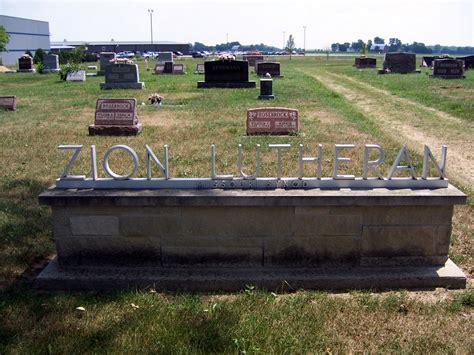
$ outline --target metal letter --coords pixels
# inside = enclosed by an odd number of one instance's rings
[[[301,180],[303,177],[303,163],[306,162],[316,162],[316,175],[318,179],[321,179],[322,171],[322,145],[318,143],[318,156],[316,157],[303,157],[303,144],[299,144],[299,179]]]
[[[153,159],[154,162],[158,165],[159,169],[163,174],[165,177],[165,179],[169,179],[168,158],[168,145],[164,145],[164,167],[162,163],[161,163],[153,152],[149,145],[145,145],[147,157],[146,161],[146,165],[147,179],[151,179],[151,160]]]
[[[356,146],[352,144],[335,144],[334,149],[334,165],[333,178],[335,179],[339,179],[354,180],[356,176],[352,175],[338,175],[339,162],[347,162],[351,161],[351,159],[347,157],[339,157],[338,155],[340,150],[345,149],[353,148]]]
[[[136,153],[133,149],[126,145],[115,145],[107,150],[104,156],[103,165],[105,171],[109,175],[116,180],[125,180],[130,178],[138,169],[138,157]],[[109,157],[112,152],[119,149],[124,150],[129,153],[132,158],[134,166],[132,170],[126,175],[121,175],[117,174],[110,169],[109,162]]]
[[[91,160],[91,164],[92,178],[94,181],[98,179],[97,166],[96,149],[95,145],[91,145],[90,150]]]
[[[383,178],[378,171],[377,172],[376,166],[380,165],[384,160],[385,156],[383,149],[379,145],[373,144],[366,144],[364,148],[363,174],[363,177],[366,181],[368,178],[368,170],[372,170],[375,175],[376,175],[378,179],[383,179]],[[370,151],[371,149],[375,149],[379,151],[379,157],[375,160],[369,161],[370,155]]]
[[[85,175],[69,175],[69,173],[82,148],[84,146],[82,145],[60,145],[59,144],[58,149],[70,149],[75,150],[75,151],[70,160],[66,166],[63,173],[60,178],[61,179],[85,179]]]
[[[393,176],[396,171],[409,171],[413,179],[416,179],[416,175],[410,158],[407,150],[407,146],[403,145],[398,154],[389,172],[387,178],[391,180]],[[399,164],[403,156],[405,156],[407,162],[407,166],[400,166]]]
[[[256,170],[254,174],[248,175],[243,172],[243,166],[242,168],[243,163],[242,152],[242,146],[240,143],[238,146],[238,163],[237,163],[240,176],[244,179],[248,180],[252,180],[256,179],[259,175],[260,171],[260,144],[256,144]]]
[[[441,179],[445,179],[445,172],[447,152],[447,147],[446,145],[442,145],[441,152],[441,165],[438,165],[438,164],[431,152],[430,148],[426,145],[424,145],[424,149],[423,166],[422,178],[426,180],[428,176],[429,170],[429,160],[431,159],[439,173]]]

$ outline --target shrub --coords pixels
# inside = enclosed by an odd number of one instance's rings
[[[33,63],[36,64],[43,63],[44,57],[44,52],[42,48],[38,48],[35,52],[33,59]]]
[[[73,64],[67,63],[67,64],[60,66],[59,72],[58,72],[60,79],[61,80],[66,81],[68,73],[79,70],[80,69],[78,65],[77,64]]]
[[[41,62],[37,64],[36,69],[37,73],[42,74],[44,73],[44,66],[42,62]]]

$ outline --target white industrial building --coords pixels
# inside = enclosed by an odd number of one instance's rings
[[[22,18],[0,15],[0,25],[3,25],[10,37],[9,42],[7,45],[7,52],[0,52],[0,57],[4,65],[13,65],[18,63],[18,58],[22,56],[28,49],[33,55],[37,48],[41,48],[45,51],[50,51],[50,39],[49,24],[48,22]]]

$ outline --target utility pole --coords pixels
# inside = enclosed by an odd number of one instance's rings
[[[150,20],[151,36],[151,43],[153,46],[153,14],[154,10],[152,9],[148,9],[148,11],[150,15]],[[152,49],[153,51],[153,48]]]
[[[285,37],[286,31],[283,31],[283,45],[282,50],[285,50]]]
[[[304,49],[303,51],[305,55],[306,53],[306,27],[308,26],[303,26],[304,32]]]
[[[230,34],[226,33],[226,41],[227,45],[229,42],[228,35]]]

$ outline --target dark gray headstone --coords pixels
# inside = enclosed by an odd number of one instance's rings
[[[43,61],[43,72],[47,73],[50,72],[57,72],[59,69],[59,62],[58,55],[54,54],[44,54]]]
[[[446,79],[456,79],[465,78],[464,73],[464,61],[456,59],[436,59],[433,63],[433,70],[432,77],[438,77]]]
[[[384,56],[383,68],[382,70],[387,73],[399,73],[404,74],[416,72],[416,55],[413,53],[386,53]]]
[[[138,66],[135,64],[114,64],[107,67],[105,71],[105,83],[101,83],[100,86],[101,89],[143,89],[144,83],[139,81],[139,75]]]
[[[211,61],[205,62],[205,81],[198,81],[198,88],[252,88],[256,87],[255,81],[249,81],[249,64],[247,61],[229,60],[217,60],[215,61]]]
[[[273,77],[277,77],[281,76],[280,68],[280,64],[279,62],[271,61],[257,61],[255,65],[255,70],[258,76],[264,76],[268,73]]]
[[[102,76],[105,75],[105,71],[107,67],[115,63],[111,62],[111,60],[116,60],[116,54],[113,52],[101,52],[100,55],[100,68],[98,72],[97,73],[98,76]]]
[[[260,99],[274,99],[273,91],[272,90],[272,86],[273,80],[271,79],[261,79],[260,82],[260,95],[257,97]]]
[[[168,61],[164,63],[164,67],[163,74],[172,74],[173,72],[173,63],[172,61]]]
[[[465,69],[474,69],[474,55],[468,55],[470,56],[458,57],[455,59],[462,60],[463,60],[465,65]]]
[[[364,57],[356,57],[355,60],[354,66],[358,68],[375,68],[376,66],[376,58]]]

